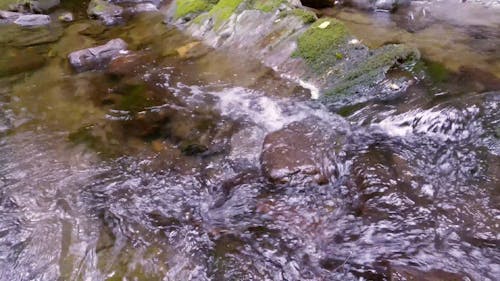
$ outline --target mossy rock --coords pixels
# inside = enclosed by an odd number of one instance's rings
[[[271,12],[277,10],[280,6],[282,4],[286,3],[286,0],[253,0],[252,3],[253,8],[260,10],[264,12]]]
[[[412,65],[421,57],[417,49],[400,44],[390,44],[377,49],[371,52],[368,56],[352,66],[348,70],[341,74],[330,78],[334,80],[333,85],[324,96],[327,100],[333,96],[354,94],[360,92],[360,89],[368,89],[376,85],[384,78],[388,70],[394,67],[403,67]]]
[[[197,14],[208,11],[216,4],[217,4],[218,0],[178,0],[177,3],[177,8],[175,12],[174,17],[177,19],[184,17],[188,15]]]
[[[243,1],[244,0],[221,0],[209,11],[210,17],[211,15],[214,20],[214,26],[217,30],[224,22],[226,22],[236,10],[238,7]]]
[[[332,18],[322,18],[311,25],[309,29],[304,32],[297,40],[297,49],[293,56],[303,58],[310,67],[317,73],[321,73],[336,62],[339,58],[335,54],[339,53],[343,45],[345,45],[349,37],[349,34],[344,24],[337,20]]]
[[[284,11],[280,13],[280,18],[284,18],[288,16],[295,16],[301,19],[304,24],[309,24],[314,23],[317,19],[317,18],[316,14],[308,10],[296,8],[296,9]]]

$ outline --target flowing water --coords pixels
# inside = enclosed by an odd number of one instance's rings
[[[389,100],[367,102],[342,109],[340,116],[309,100],[309,92],[249,58],[209,49],[164,23],[161,14],[139,15],[123,25],[105,28],[85,19],[83,13],[77,13],[77,22],[56,27],[64,33],[58,41],[26,47],[1,44],[2,60],[21,64],[0,78],[0,280],[389,280],[388,268],[407,266],[425,272],[438,272],[450,280],[457,277],[442,272],[459,273],[467,280],[497,280],[500,275],[500,150],[498,44],[490,52],[479,49],[474,63],[468,64],[469,52],[463,51],[464,68],[455,67],[457,49],[441,49],[442,58],[453,57],[452,62],[427,55],[421,41],[425,62],[403,95]],[[283,183],[272,183],[263,175],[259,157],[266,134],[311,118],[328,138],[315,138],[315,146],[324,147],[336,142],[338,149],[314,155],[323,170],[335,171],[322,185],[299,178]],[[66,55],[72,51],[100,44],[118,36],[128,42],[138,61],[112,70],[76,74],[68,65]],[[432,28],[451,28],[469,35],[473,25],[460,26],[438,22]],[[368,41],[374,31],[363,31],[354,21],[351,27],[363,41]],[[483,45],[500,40],[497,32],[484,32]],[[375,19],[367,28],[387,28]],[[408,33],[404,37],[417,41],[420,35]],[[458,39],[466,48],[474,48],[471,42]],[[358,17],[371,18],[367,14],[356,12]]]

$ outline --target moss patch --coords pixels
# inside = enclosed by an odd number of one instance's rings
[[[191,14],[197,14],[206,11],[210,10],[217,1],[215,0],[178,0],[177,3],[177,9],[176,9],[174,17],[177,19],[185,16]]]
[[[351,90],[357,87],[369,87],[374,85],[382,79],[387,71],[394,66],[402,64],[409,64],[414,62],[419,59],[419,54],[416,49],[403,45],[387,45],[378,49],[364,60],[357,64],[349,71],[340,77],[339,81],[334,88],[325,95],[349,94]]]
[[[270,12],[274,11],[279,8],[279,7],[281,4],[287,2],[284,0],[254,0],[253,7],[253,8],[266,12]]]
[[[281,12],[280,14],[280,18],[284,18],[291,15],[294,16],[298,17],[306,24],[310,24],[316,21],[317,19],[316,15],[312,12],[307,10],[297,8],[295,9]]]
[[[214,21],[214,26],[216,29],[220,27],[225,21],[227,21],[241,3],[244,0],[221,0],[209,11],[210,15],[214,18],[215,22]]]
[[[335,54],[340,52],[339,48],[347,42],[348,34],[346,27],[340,22],[331,18],[322,18],[314,23],[311,27],[298,38],[297,45],[297,49],[293,56],[303,58],[315,72],[321,72],[334,63],[338,59]]]

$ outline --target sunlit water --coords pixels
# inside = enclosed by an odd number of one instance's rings
[[[328,111],[316,102],[308,100],[309,91],[287,81],[250,59],[224,54],[198,46],[186,56],[180,56],[176,49],[194,41],[162,23],[162,16],[139,16],[124,26],[110,28],[103,33],[81,35],[91,24],[83,19],[64,27],[64,36],[56,42],[24,49],[48,58],[41,69],[0,77],[0,280],[388,280],[388,266],[407,265],[424,271],[435,269],[462,274],[473,280],[496,280],[500,273],[499,233],[500,227],[499,159],[500,153],[499,90],[491,80],[471,79],[456,87],[461,74],[438,67],[438,77],[425,74],[401,96],[389,101],[368,102],[342,111],[343,117]],[[343,132],[339,150],[316,156],[325,168],[336,171],[329,184],[319,185],[300,180],[281,185],[271,184],[261,173],[260,156],[265,135],[288,125],[312,117],[330,126],[320,127],[326,132]],[[67,64],[66,53],[117,38],[122,38],[144,55],[140,65],[121,75],[98,72],[75,74]],[[336,140],[317,139],[318,147]]]

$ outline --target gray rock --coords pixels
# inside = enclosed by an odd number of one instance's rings
[[[4,23],[11,23],[18,19],[22,14],[21,13],[13,12],[8,11],[0,10],[0,19],[3,20]]]
[[[60,0],[38,0],[34,1],[30,1],[31,6],[32,10],[37,11],[46,11],[51,9],[59,5],[60,4]]]
[[[70,63],[76,71],[80,72],[104,68],[114,58],[127,49],[127,43],[121,39],[113,39],[104,45],[77,51],[69,54],[68,58]]]
[[[22,26],[28,26],[26,27],[33,26],[39,26],[46,25],[50,24],[51,20],[50,16],[46,15],[30,14],[28,15],[22,15],[17,18],[14,22],[16,24]]]
[[[121,7],[103,0],[92,0],[89,5],[87,12],[90,18],[96,18],[101,20],[107,25],[111,25],[117,23],[121,19],[124,9]]]

